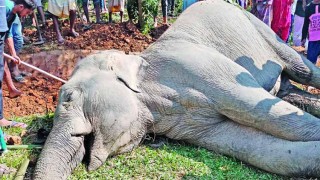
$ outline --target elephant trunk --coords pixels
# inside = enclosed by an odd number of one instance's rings
[[[61,122],[55,124],[51,132],[43,149],[35,170],[34,179],[39,179],[43,180],[48,179],[56,179],[54,180],[62,179],[66,179],[71,173],[81,162],[83,158],[85,153],[84,142],[84,136],[72,136],[70,132],[73,131],[69,122],[63,122],[59,121]]]

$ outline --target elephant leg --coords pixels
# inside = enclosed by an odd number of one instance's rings
[[[261,35],[279,56],[281,61],[282,61],[286,68],[284,70],[289,76],[293,80],[296,82],[307,85],[310,85],[317,88],[320,88],[320,69],[315,66],[315,65],[302,55],[299,55],[295,50],[290,47],[277,36],[272,30],[272,29],[267,26],[262,26],[260,21],[256,18],[251,18],[252,14],[248,15],[250,22],[254,25]]]
[[[213,77],[206,80],[206,85],[212,85],[213,92],[206,92],[215,104],[214,109],[220,113],[241,124],[255,128],[270,134],[284,139],[296,141],[315,141],[320,140],[320,120],[311,114],[307,113],[287,102],[270,94],[270,93],[263,89],[247,70],[225,57],[215,55],[215,69],[214,74],[208,74]],[[218,74],[220,78],[215,78]],[[203,57],[201,61],[205,61]],[[206,71],[205,69],[201,71]]]
[[[255,129],[238,124],[232,121],[227,120],[216,125],[200,137],[187,140],[191,143],[206,148],[215,152],[235,157],[243,161],[262,169],[270,172],[288,176],[294,176],[299,177],[304,176],[320,177],[320,158],[319,160],[320,153],[319,149],[320,145],[320,141],[298,142],[287,141],[264,133]]]
[[[315,116],[319,118],[320,116],[320,99],[319,95],[315,95],[298,88],[290,83],[290,82],[284,75],[283,81],[282,79],[280,90],[276,96],[286,101]]]
[[[311,114],[307,113],[285,101],[272,95],[263,88],[247,70],[230,59],[216,51],[215,49],[201,45],[184,42],[178,45],[183,49],[177,56],[175,52],[166,51],[168,59],[173,58],[177,64],[181,61],[183,65],[181,68],[185,74],[180,76],[194,79],[187,85],[191,88],[197,89],[206,95],[214,110],[221,114],[238,123],[255,128],[278,137],[289,140],[300,141],[315,141],[320,140],[320,120]],[[271,75],[264,78],[278,78],[278,75]],[[196,65],[195,61],[201,58],[201,64]],[[179,66],[175,65],[175,70],[178,74]],[[170,81],[173,81],[171,77]]]

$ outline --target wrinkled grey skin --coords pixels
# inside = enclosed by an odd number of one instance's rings
[[[320,127],[318,97],[299,90],[290,84],[289,79],[305,84],[320,88],[320,71],[305,58],[299,55],[284,43],[265,25],[252,15],[239,8],[220,0],[207,0],[196,4],[187,9],[160,39],[139,56],[127,55],[117,51],[106,51],[89,56],[80,62],[75,69],[70,80],[61,88],[60,101],[56,110],[54,126],[45,145],[35,170],[35,179],[66,179],[77,165],[83,160],[89,170],[95,170],[105,162],[107,157],[128,151],[137,146],[147,132],[165,135],[171,139],[183,140],[219,153],[235,157],[252,165],[267,171],[283,175],[320,177]],[[291,104],[305,106],[308,113]],[[291,100],[290,104],[280,98]]]

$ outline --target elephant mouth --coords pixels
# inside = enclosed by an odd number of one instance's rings
[[[84,157],[82,161],[82,163],[84,163],[86,167],[88,167],[90,163],[90,155],[92,151],[93,141],[94,143],[94,138],[93,133],[91,133],[85,136],[83,136],[84,140],[84,144],[85,152]]]

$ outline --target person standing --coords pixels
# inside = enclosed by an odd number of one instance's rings
[[[6,23],[1,19],[0,24],[0,38],[1,36],[0,43],[0,95],[0,127],[12,126],[26,128],[26,125],[23,123],[19,123],[14,121],[10,121],[4,118],[3,115],[3,102],[2,89],[2,85],[4,70],[3,50],[4,48],[4,40],[8,31],[11,28],[12,24],[18,16],[19,15],[20,17],[24,17],[31,14],[36,7],[35,3],[31,0],[16,0],[12,9],[7,7],[7,5],[4,0],[0,0],[1,2],[5,3],[4,9],[0,9],[1,17],[3,12],[4,14],[5,12],[6,20],[5,19]],[[16,59],[15,63],[19,64],[20,62],[20,58],[15,55],[16,56],[12,56]]]
[[[109,0],[108,3],[109,20],[109,23],[112,23],[112,14],[115,12],[120,12],[120,20],[121,24],[123,21],[123,17],[124,9],[125,1],[123,0]]]
[[[97,24],[106,24],[106,22],[102,21],[101,18],[101,2],[105,0],[93,0],[94,8],[95,9],[96,21]],[[82,0],[82,5],[84,12],[84,13],[86,17],[87,23],[90,23],[90,20],[88,6],[88,1],[90,0]]]
[[[174,16],[175,2],[175,0],[168,0],[168,15],[170,16]]]
[[[253,0],[252,3],[252,7],[253,5],[251,12],[253,14],[262,21],[270,27],[271,26],[272,16],[272,12],[273,12],[272,8],[273,0]]]
[[[274,32],[285,42],[286,42],[289,36],[289,32],[291,21],[291,14],[290,10],[291,8],[291,4],[294,2],[291,0],[274,0],[273,3],[272,7],[273,9],[273,18],[271,23],[271,27]]]
[[[304,22],[305,13],[306,5],[310,3],[311,3],[312,0],[298,0],[297,3],[296,9],[294,17],[293,34],[293,45],[296,46],[301,46],[302,34],[302,30]]]
[[[74,26],[76,18],[76,8],[77,10],[76,1],[74,0],[48,0],[48,11],[51,15],[53,20],[54,28],[55,32],[56,32],[58,44],[62,44],[64,43],[64,39],[62,36],[60,31],[58,18],[66,17],[70,17],[69,18],[70,25],[69,32],[66,36],[77,37],[80,35],[75,31]]]
[[[319,55],[320,55],[320,0],[313,0],[310,4],[306,6],[306,8],[304,22],[302,33],[302,37],[301,46],[305,46],[307,35],[309,40],[308,44],[307,57],[311,62],[315,64]]]

